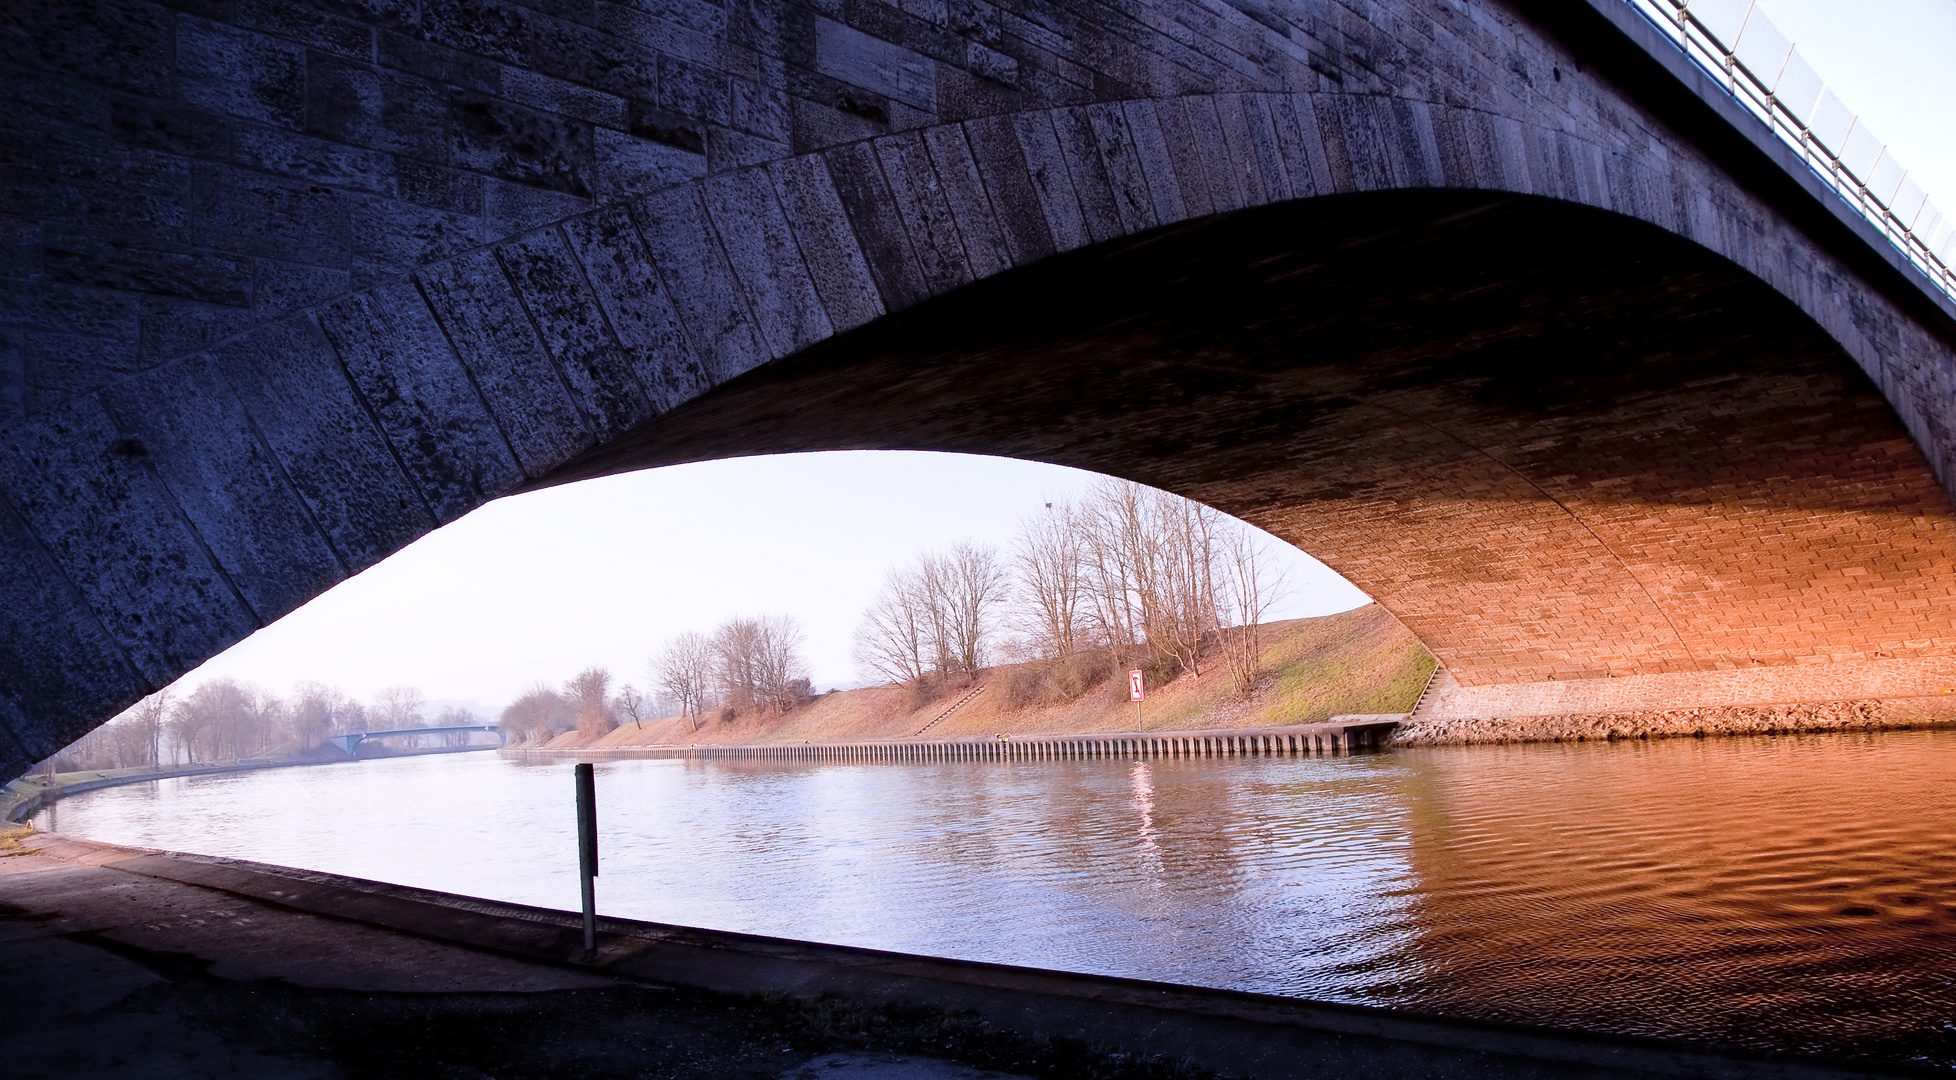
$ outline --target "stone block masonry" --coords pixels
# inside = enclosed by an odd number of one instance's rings
[[[1893,702],[1874,700],[1791,703],[1549,715],[1522,715],[1500,712],[1479,716],[1435,716],[1405,725],[1392,736],[1392,746],[1428,746],[1554,742],[1642,740],[1660,738],[1867,732],[1948,726],[1956,722],[1956,703],[1925,697]]]
[[[1477,0],[1304,3],[1273,14],[1166,1],[753,4],[394,0],[377,4],[22,0],[1,11],[0,316],[0,772],[18,772],[124,705],[437,524],[523,486],[696,456],[821,447],[905,445],[1034,456],[1132,476],[1215,502],[1325,557],[1407,622],[1467,685],[1699,673],[1753,664],[1912,661],[1956,655],[1948,485],[1956,471],[1949,306],[1902,279],[1790,173],[1759,177],[1748,131],[1608,30],[1609,6]],[[1515,268],[1502,301],[1417,343],[1384,324],[1341,338],[1333,316],[1435,310],[1490,283],[1468,280],[1501,234],[1429,253],[1466,276],[1390,282],[1276,332],[1268,308],[1105,349],[1119,324],[1047,326],[1038,372],[930,336],[964,297],[991,296],[991,323],[1018,326],[1040,267],[1114,273],[1170,240],[1220,260],[1214,279],[1251,268],[1240,222],[1260,212],[1267,257],[1326,267],[1325,296],[1364,236],[1464,237],[1459,223],[1511,215],[1565,294]],[[1681,352],[1663,326],[1718,326],[1720,369],[1663,369],[1676,392],[1612,414],[1599,385],[1559,398],[1560,371],[1631,379]],[[1118,355],[1157,393],[1120,401],[1096,364]],[[763,408],[752,387],[811,387],[818,367],[837,395]],[[1038,286],[1087,312],[1095,278],[1077,274]],[[961,403],[931,397],[961,363],[984,372]],[[1580,437],[1606,413],[1611,442]],[[1477,197],[1434,210],[1438,190]]]

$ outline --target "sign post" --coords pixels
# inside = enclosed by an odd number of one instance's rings
[[[596,947],[595,890],[594,880],[598,873],[598,856],[595,800],[594,767],[587,762],[574,765],[584,946],[587,959],[594,956]]]
[[[1144,688],[1143,671],[1139,669],[1131,669],[1128,673],[1130,693],[1130,699],[1136,704],[1136,729],[1139,730],[1141,725],[1141,704],[1144,698]]]

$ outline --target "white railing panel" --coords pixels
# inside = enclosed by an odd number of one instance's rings
[[[1956,230],[1926,199],[1896,154],[1833,92],[1755,0],[1626,0],[1709,74],[1788,145],[1797,150],[1813,172],[1850,203],[1945,294],[1956,298],[1956,276],[1950,264],[1956,257]]]

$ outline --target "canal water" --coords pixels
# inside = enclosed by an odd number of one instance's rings
[[[1877,734],[1421,749],[1348,756],[855,765],[640,760],[599,763],[601,903],[606,914],[849,944],[1583,1029],[1956,1067],[1956,732]],[[42,812],[36,826],[107,841],[245,858],[565,909],[577,907],[571,764],[477,754],[385,760],[166,781],[75,796]]]

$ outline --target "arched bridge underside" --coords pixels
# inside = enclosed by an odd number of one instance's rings
[[[521,488],[690,459],[823,448],[902,447],[1016,455],[1123,475],[1213,503],[1317,554],[1405,620],[1461,683],[1453,708],[1511,713],[1934,695],[1956,682],[1956,443],[1949,315],[1785,176],[1761,185],[1657,89],[1625,89],[1638,69],[1500,2],[1420,0],[1248,10],[1178,4],[727,5],[487,4],[165,6],[38,0],[9,10],[5,307],[1,312],[0,755],[10,775],[252,630],[445,521]]]

